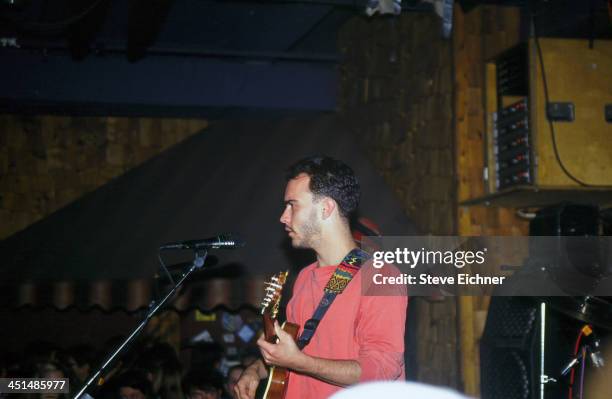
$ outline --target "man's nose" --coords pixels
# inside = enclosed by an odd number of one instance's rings
[[[285,209],[281,215],[280,218],[280,222],[283,224],[288,224],[290,220],[288,208],[285,208]]]

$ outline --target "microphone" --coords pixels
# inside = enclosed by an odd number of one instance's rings
[[[604,367],[605,361],[601,353],[600,346],[601,346],[600,339],[593,332],[593,344],[589,347],[590,351],[590,357],[593,364],[596,368]]]
[[[580,352],[580,354],[572,359],[562,370],[560,374],[562,375],[560,376],[564,376],[569,373],[572,368],[582,359],[582,355]]]
[[[188,240],[184,241],[172,242],[164,244],[159,247],[159,251],[166,250],[181,250],[192,249],[192,250],[204,248],[219,249],[233,249],[243,247],[245,243],[238,235],[230,233],[225,234],[221,234],[217,236],[205,239]]]

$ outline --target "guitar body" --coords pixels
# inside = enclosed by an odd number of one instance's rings
[[[284,398],[288,382],[289,374],[289,370],[282,367],[272,366],[269,371],[269,375],[265,386],[265,390],[260,399],[282,399]],[[299,325],[292,323],[286,322],[282,324],[282,329],[293,337],[293,339],[297,341],[297,337],[299,329]]]

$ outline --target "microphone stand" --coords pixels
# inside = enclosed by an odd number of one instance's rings
[[[191,274],[195,270],[203,267],[207,254],[207,250],[200,250],[204,253],[201,253],[199,249],[195,253],[195,257],[189,269],[185,272],[183,274],[181,278],[159,303],[156,304],[154,300],[150,303],[148,313],[137,327],[133,331],[116,349],[105,361],[102,365],[88,380],[80,390],[72,399],[78,399],[84,394],[83,398],[91,398],[91,396],[85,393],[93,383],[93,382],[97,380],[108,365],[112,363],[122,350],[132,342],[142,331],[149,321],[156,313],[178,290],[182,286],[184,282]]]

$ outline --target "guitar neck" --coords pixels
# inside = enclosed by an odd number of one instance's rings
[[[262,316],[263,318],[263,322],[264,334],[266,341],[272,343],[276,343],[276,334],[274,328],[274,324],[275,318],[272,317],[268,312],[264,312]]]
[[[269,343],[277,343],[277,337],[274,328],[274,323],[278,313],[281,300],[281,292],[284,284],[285,284],[288,273],[288,271],[284,271],[272,276],[269,281],[265,283],[265,293],[262,302],[262,306],[261,313],[263,318],[264,332],[264,337]]]

